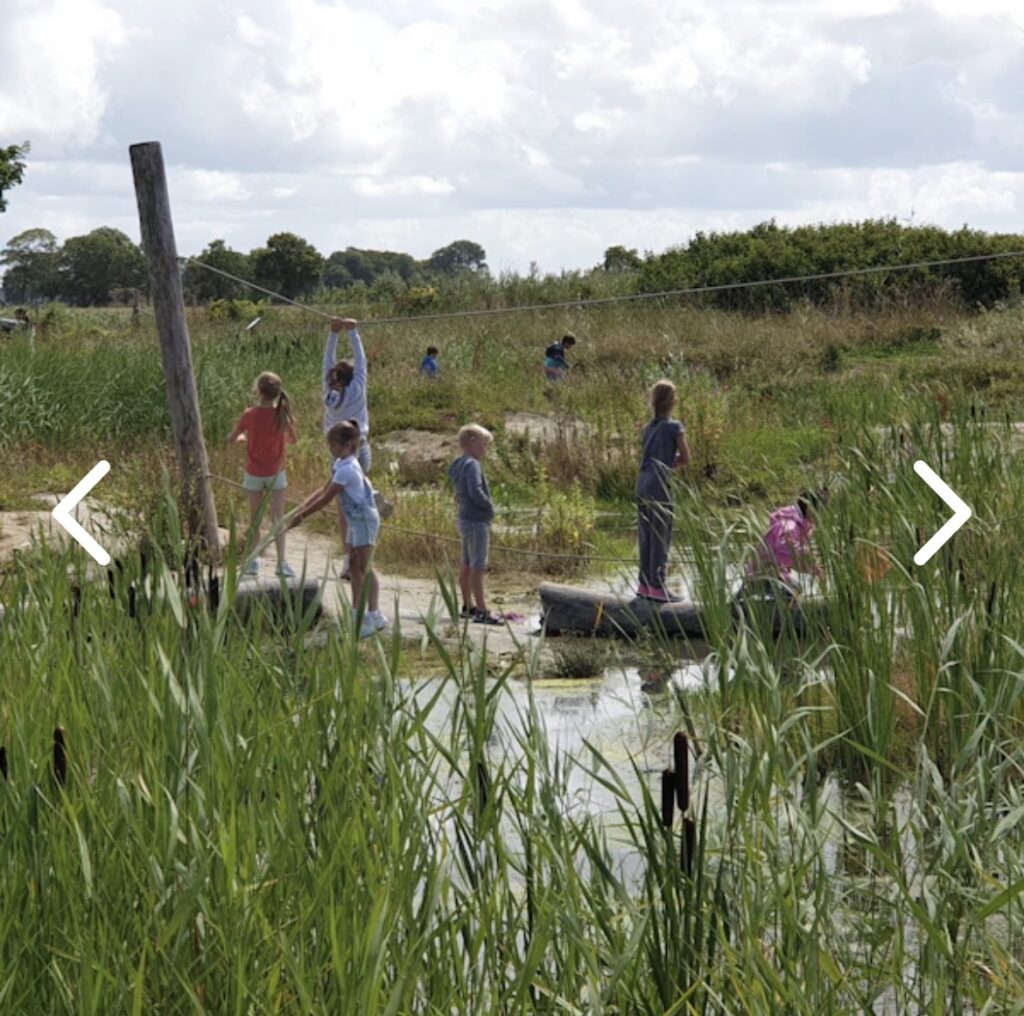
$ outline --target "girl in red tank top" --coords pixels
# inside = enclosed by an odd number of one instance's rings
[[[295,423],[288,396],[277,374],[265,372],[256,379],[253,393],[259,403],[242,414],[228,440],[229,445],[244,441],[246,445],[246,461],[243,485],[248,493],[252,522],[249,538],[253,546],[259,539],[258,515],[264,500],[269,494],[271,523],[275,526],[283,516],[287,483],[285,468],[285,445],[296,441]],[[292,578],[295,574],[285,559],[285,535],[282,531],[275,539],[278,561],[277,574]],[[244,573],[254,575],[259,574],[259,558],[253,558]]]

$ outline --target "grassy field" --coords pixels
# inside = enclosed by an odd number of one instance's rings
[[[65,488],[102,455],[114,462],[109,491],[150,523],[164,552],[135,619],[126,615],[124,583],[141,579],[136,561],[113,589],[81,581],[77,555],[28,554],[0,574],[0,732],[8,773],[0,788],[6,904],[0,926],[0,1003],[6,1012],[779,1013],[1012,1012],[1024,994],[1022,727],[1024,720],[1024,485],[1014,421],[1024,418],[1019,308],[970,318],[939,308],[870,319],[800,315],[765,319],[622,307],[593,314],[367,328],[374,439],[402,426],[444,431],[476,418],[499,435],[488,472],[505,508],[540,506],[560,523],[546,545],[564,547],[589,519],[593,547],[628,555],[631,543],[598,513],[628,511],[645,386],[664,374],[676,380],[698,468],[680,496],[678,531],[709,619],[708,688],[674,696],[660,708],[667,765],[672,729],[687,729],[692,742],[694,853],[689,875],[679,871],[679,829],[661,825],[658,776],[590,750],[569,758],[550,743],[532,692],[514,722],[498,717],[512,678],[465,644],[435,646],[444,675],[422,682],[399,637],[368,646],[333,628],[308,645],[309,620],[237,622],[227,594],[215,616],[192,610],[181,588],[174,514],[161,492],[168,433],[154,336],[117,315],[84,314],[1,351],[0,501],[9,508],[38,490]],[[734,628],[724,575],[750,548],[769,506],[828,479],[834,495],[817,531],[829,608],[828,629],[810,640],[772,639],[755,622]],[[317,396],[322,330],[277,311],[255,339],[195,313],[191,326],[208,440],[225,437],[257,372],[276,368],[297,398],[304,436],[288,467],[296,491],[322,482]],[[910,468],[920,456],[974,507],[975,517],[925,568],[911,557],[948,513]],[[593,440],[536,447],[504,434],[505,413],[525,410],[583,420]],[[537,363],[545,343],[568,326],[577,333],[584,370],[550,400]],[[446,496],[414,469],[398,477],[407,516],[441,527]],[[579,808],[570,779],[583,770],[614,797],[613,815]],[[427,343],[442,348],[443,381],[424,384],[414,370]],[[64,727],[70,756],[65,784],[54,781],[51,738]],[[409,537],[382,549],[393,567],[420,552]],[[214,471],[237,475],[238,458],[218,449]],[[82,586],[79,614],[70,611],[74,581]],[[667,646],[645,647],[663,665]]]

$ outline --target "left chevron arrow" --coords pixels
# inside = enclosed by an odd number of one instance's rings
[[[101,460],[85,476],[52,510],[52,516],[102,567],[110,563],[110,554],[72,517],[72,513],[79,503],[110,470],[111,466],[107,460]]]

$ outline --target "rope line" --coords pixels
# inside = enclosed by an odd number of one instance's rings
[[[588,562],[635,566],[637,562],[632,558],[573,554],[514,547],[491,543],[489,549],[515,555],[530,556],[555,560],[581,560],[584,556]],[[455,544],[461,544],[461,539],[437,533],[403,527],[389,521],[387,525],[387,529],[413,536]],[[206,473],[206,478],[212,479],[240,490],[245,490],[244,486],[236,481],[218,474]],[[286,504],[297,506],[301,501],[285,497]],[[676,560],[684,561],[689,560],[684,555],[676,555]]]
[[[297,307],[310,313],[329,320],[335,316],[318,310],[311,306],[289,298],[218,268],[189,257],[179,257],[177,260],[197,266],[268,295],[279,300]]]
[[[654,292],[582,299],[550,303],[446,312],[406,316],[371,318],[360,320],[360,326],[413,322],[573,308],[691,295],[697,295],[752,288],[912,270],[1020,257],[1024,257],[1024,251],[1011,251],[901,264],[839,270],[776,278],[682,288]],[[193,258],[183,257],[179,260],[208,270],[238,283],[252,288],[307,312],[328,320],[334,316]]]

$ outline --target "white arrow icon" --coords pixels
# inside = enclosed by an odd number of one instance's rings
[[[78,504],[109,471],[111,467],[108,461],[102,459],[85,476],[52,510],[52,517],[102,566],[109,564],[110,556],[86,531],[71,515]]]
[[[968,521],[972,514],[972,510],[938,475],[928,464],[921,460],[917,460],[913,467],[915,471],[943,500],[955,513],[914,555],[914,564],[923,565]]]

